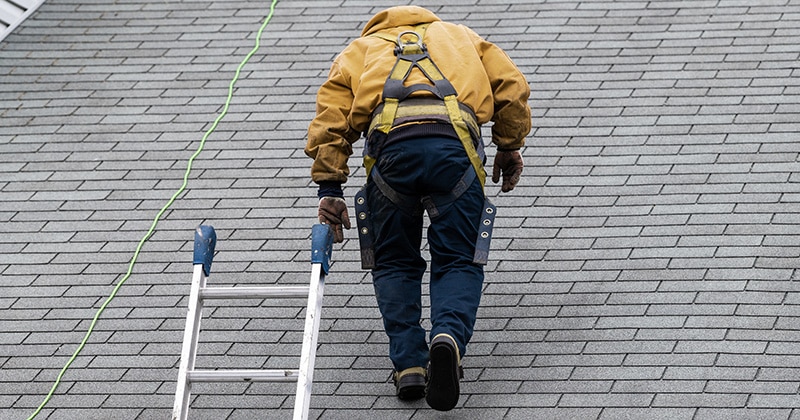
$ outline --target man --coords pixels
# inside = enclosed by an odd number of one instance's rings
[[[492,179],[496,184],[502,176],[501,192],[511,191],[519,180],[524,165],[519,151],[532,126],[528,100],[530,92],[526,79],[503,51],[465,26],[444,22],[429,10],[414,6],[399,6],[378,12],[366,25],[360,35],[335,58],[328,77],[317,93],[317,113],[310,125],[305,153],[314,160],[311,170],[312,180],[319,185],[319,220],[332,226],[336,243],[343,240],[343,229],[351,226],[341,185],[349,178],[348,158],[352,153],[352,144],[365,134],[364,161],[369,182],[356,197],[363,266],[372,269],[373,284],[389,342],[397,396],[407,401],[424,397],[432,408],[446,412],[457,405],[462,372],[460,360],[472,335],[481,294],[494,208],[484,195],[485,159],[479,125],[492,121],[492,142],[497,146]],[[430,347],[421,320],[421,281],[427,265],[420,252],[424,210],[431,221],[426,235],[431,255],[430,293],[431,311]]]

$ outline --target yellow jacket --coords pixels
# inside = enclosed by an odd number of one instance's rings
[[[314,160],[311,170],[312,180],[317,183],[326,181],[345,182],[349,174],[347,161],[352,152],[352,145],[368,127],[371,113],[380,103],[384,83],[396,60],[393,51],[395,45],[383,39],[369,35],[380,32],[395,38],[402,31],[413,30],[416,25],[430,23],[423,40],[433,61],[458,92],[457,99],[474,110],[480,125],[492,121],[492,142],[501,148],[513,149],[522,147],[531,127],[531,114],[528,102],[530,89],[524,76],[501,48],[485,40],[465,26],[444,22],[429,10],[416,6],[398,6],[379,12],[366,25],[360,37],[352,42],[334,59],[328,78],[318,90],[317,96],[316,117],[310,123],[305,153]],[[415,68],[405,84],[431,83]]]

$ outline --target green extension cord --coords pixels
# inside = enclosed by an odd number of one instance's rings
[[[257,34],[254,47],[246,56],[237,68],[234,76],[230,83],[227,98],[222,111],[201,139],[199,147],[189,159],[181,187],[177,190],[156,215],[148,231],[140,241],[129,264],[126,274],[118,283],[96,313],[83,339],[75,351],[61,370],[45,399],[27,420],[31,420],[37,416],[52,397],[66,371],[71,365],[83,349],[93,331],[98,320],[108,305],[115,297],[118,291],[131,275],[134,266],[145,242],[152,236],[159,221],[165,212],[186,189],[193,162],[203,149],[206,141],[210,134],[214,132],[218,124],[226,115],[232,99],[234,86],[239,78],[241,70],[260,47],[260,40],[263,32],[273,15],[275,6],[278,0],[272,0],[270,10]]]

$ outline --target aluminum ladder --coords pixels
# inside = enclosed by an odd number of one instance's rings
[[[172,419],[187,420],[191,396],[191,384],[202,382],[284,382],[297,381],[297,388],[294,409],[294,420],[307,419],[310,401],[325,276],[329,271],[333,239],[331,229],[325,224],[315,224],[312,228],[311,260],[312,268],[309,286],[220,287],[206,287],[216,244],[216,234],[212,226],[202,225],[195,230],[194,254],[193,261],[194,267],[180,363]],[[280,298],[285,297],[308,297],[299,369],[212,370],[195,370],[195,366],[203,301],[210,299],[227,299]]]

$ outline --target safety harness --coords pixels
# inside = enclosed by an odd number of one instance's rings
[[[483,189],[487,173],[483,167],[485,156],[476,116],[471,109],[457,100],[457,92],[433,62],[422,39],[429,24],[415,26],[414,31],[403,31],[395,38],[379,32],[371,35],[396,44],[394,51],[397,59],[385,83],[382,95],[383,101],[374,111],[366,135],[366,146],[364,152],[364,164],[368,177],[384,195],[398,207],[412,214],[421,212],[423,207],[432,219],[439,216],[439,208],[453,202],[461,196],[478,177]],[[391,131],[407,125],[432,122],[451,124],[467,154],[471,165],[450,193],[425,196],[409,196],[398,192],[384,181],[375,163]],[[364,186],[356,195],[356,208],[362,264],[362,268],[375,268],[373,245],[372,230],[367,204],[366,189]],[[496,208],[486,196],[472,262],[479,264],[487,264],[492,229]],[[418,68],[433,84],[417,84],[405,86],[406,80],[414,68]],[[429,92],[437,98],[409,98],[414,93],[423,90]]]

